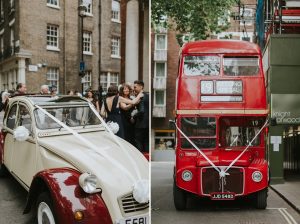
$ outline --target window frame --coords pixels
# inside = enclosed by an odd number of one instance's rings
[[[81,82],[83,86],[83,91],[86,92],[86,90],[90,88],[91,87],[92,79],[92,72],[90,69],[88,72],[87,70],[84,77],[82,77]],[[85,85],[88,84],[88,86]]]
[[[167,50],[167,34],[158,33],[156,34],[155,35],[155,50]],[[164,36],[165,38],[164,48],[157,48],[157,43],[158,43],[157,39],[158,41],[158,36]]]
[[[154,102],[153,102],[155,107],[166,107],[166,90],[157,89],[155,90],[154,91]],[[157,92],[162,92],[164,93],[163,100],[163,104],[157,104],[157,100],[156,95],[157,97]]]
[[[59,0],[47,0],[47,6],[53,8],[60,9],[60,4]],[[56,1],[56,4],[53,4],[53,1]]]
[[[118,36],[112,36],[111,39],[111,57],[114,58],[121,58],[120,53],[121,42],[121,38]],[[118,54],[112,54],[116,52]],[[113,43],[117,43],[117,45],[116,45]]]
[[[84,31],[83,34],[83,54],[90,55],[94,54],[92,52],[92,32],[88,31]]]
[[[156,61],[154,65],[154,77],[157,78],[166,78],[167,76],[167,63],[163,61]],[[164,76],[157,76],[157,64],[164,64]]]
[[[121,6],[120,1],[116,0],[112,0],[112,15],[111,20],[114,22],[120,23],[121,22],[120,17],[121,19]],[[113,4],[118,4],[118,11],[114,10],[113,9]],[[117,15],[117,18],[114,18],[114,15]]]
[[[59,92],[59,68],[57,67],[48,67],[47,70],[46,78],[47,80],[47,84],[48,86],[52,86],[54,85],[56,86],[56,90],[58,94]],[[56,79],[51,77],[50,78],[48,77],[52,75],[56,75]],[[56,73],[51,72],[49,71],[54,71],[52,70],[56,71]],[[57,83],[54,83],[55,82]]]
[[[47,50],[59,51],[59,26],[57,25],[51,24],[47,24],[46,40],[47,42]],[[53,27],[54,29],[55,27],[54,32],[56,28],[56,36],[54,35],[49,34],[48,36],[48,32],[53,32]],[[50,38],[56,38],[56,41],[52,40],[47,40]],[[56,46],[52,44],[48,44],[51,43],[56,43]]]

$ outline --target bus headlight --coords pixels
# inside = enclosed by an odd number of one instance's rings
[[[79,180],[79,184],[83,190],[87,193],[91,194],[92,193],[100,192],[101,190],[102,189],[97,188],[97,177],[95,175],[88,173],[84,173],[80,175]]]
[[[252,180],[255,182],[260,182],[262,180],[263,176],[261,172],[259,171],[254,171],[252,174]]]
[[[191,181],[193,176],[191,171],[187,170],[184,170],[182,173],[182,179],[185,181]]]

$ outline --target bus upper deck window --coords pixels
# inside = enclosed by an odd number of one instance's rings
[[[231,76],[253,76],[258,75],[259,69],[259,61],[258,57],[224,57],[223,63],[224,71],[224,75]]]
[[[220,71],[220,57],[216,56],[185,56],[184,59],[184,71],[185,75],[190,76],[214,76],[219,75]]]

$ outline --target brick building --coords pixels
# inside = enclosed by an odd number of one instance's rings
[[[90,87],[97,90],[99,86],[99,80],[104,90],[111,84],[118,84],[123,80],[127,80],[125,73],[121,74],[121,60],[127,61],[121,56],[126,54],[120,49],[125,49],[122,45],[126,44],[121,41],[121,32],[122,18],[127,16],[121,14],[125,11],[121,8],[125,0],[119,0],[101,1],[91,0],[91,4],[86,8],[85,13],[79,16],[79,7],[84,1],[80,0],[76,1],[68,1],[50,0],[44,1],[34,0],[30,1],[12,0],[8,1],[0,0],[1,15],[0,28],[0,90],[11,89],[15,89],[17,82],[24,82],[27,86],[28,92],[38,92],[42,84],[56,85],[59,93],[65,93],[70,89],[84,90]],[[85,68],[86,74],[82,80],[79,74],[81,56],[85,64]],[[144,40],[140,40],[142,45]]]
[[[151,41],[151,55],[152,61],[151,61],[152,93],[152,121],[151,125],[152,147],[152,160],[161,160],[172,157],[174,153],[174,130],[169,127],[169,120],[174,118],[173,112],[175,108],[175,91],[178,68],[178,59],[180,48],[176,39],[176,34],[174,31],[159,27],[152,30]]]
[[[211,38],[216,39],[229,39],[244,40],[252,42],[255,42],[255,24],[257,0],[241,0],[240,3],[233,6],[229,12],[226,12],[227,18],[227,19],[230,24],[229,28],[225,31],[218,34],[212,35]],[[222,25],[225,21],[220,20],[218,25]]]

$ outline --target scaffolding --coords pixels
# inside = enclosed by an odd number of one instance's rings
[[[264,5],[265,3],[265,23],[266,37],[271,34],[300,34],[300,0],[265,0]]]

